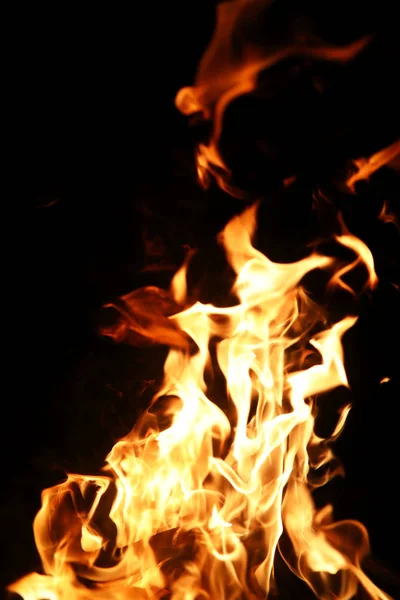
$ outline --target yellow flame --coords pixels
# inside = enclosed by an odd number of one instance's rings
[[[46,575],[31,574],[9,587],[27,600],[102,599],[113,600],[161,598],[168,592],[173,600],[204,598],[227,600],[264,597],[274,584],[274,558],[278,549],[290,568],[322,598],[330,598],[334,589],[337,598],[350,599],[360,585],[375,599],[388,599],[364,574],[359,563],[369,548],[365,529],[357,522],[332,522],[330,506],[318,512],[313,503],[308,473],[330,462],[334,456],[326,444],[341,433],[351,406],[342,408],[334,432],[328,441],[314,434],[315,409],[312,396],[348,383],[343,362],[342,337],[357,319],[349,316],[327,327],[316,318],[314,305],[300,285],[303,277],[313,269],[337,270],[335,259],[315,253],[293,264],[275,264],[252,246],[257,208],[256,204],[229,222],[219,238],[237,278],[233,287],[239,302],[230,308],[197,303],[169,317],[176,328],[194,341],[196,352],[180,346],[170,348],[164,367],[164,381],[152,404],[128,436],[117,443],[107,458],[111,477],[68,476],[67,482],[43,492],[43,505],[35,521],[35,537]],[[211,400],[207,376],[213,368],[210,341],[217,340],[216,361],[226,383],[226,410]],[[336,240],[350,248],[367,269],[369,286],[377,284],[372,257],[361,241],[346,233]],[[186,263],[173,279],[172,292],[182,303],[186,297]],[[309,366],[297,359],[299,346],[308,344],[307,353],[315,358]],[[114,499],[108,515],[103,514],[107,493]],[[319,486],[339,471],[333,469],[330,474],[321,474]]]

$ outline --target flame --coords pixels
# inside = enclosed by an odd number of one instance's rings
[[[345,276],[361,264],[366,274],[364,288],[373,289],[378,282],[370,249],[343,226],[335,241],[356,256],[348,264],[316,251],[296,263],[275,264],[253,246],[257,211],[256,203],[228,223],[218,238],[236,278],[232,290],[237,302],[227,307],[191,301],[187,283],[192,249],[173,278],[169,292],[150,286],[127,294],[112,306],[119,314],[119,322],[103,332],[117,341],[164,344],[170,348],[164,365],[164,379],[151,404],[127,436],[117,442],[108,455],[103,475],[68,474],[66,481],[43,492],[41,508],[34,522],[35,540],[43,566],[43,574],[31,573],[8,587],[26,600],[232,600],[265,598],[276,586],[274,566],[278,552],[290,569],[311,588],[318,598],[351,600],[360,588],[375,600],[390,600],[365,574],[361,565],[369,550],[368,533],[357,521],[334,522],[332,505],[317,510],[311,492],[343,471],[329,446],[344,429],[351,405],[342,406],[331,436],[323,438],[314,433],[318,397],[339,386],[348,386],[341,340],[358,319],[349,315],[332,324],[304,287],[304,278],[311,272],[322,271],[328,279],[328,287],[356,295]],[[194,87],[183,88],[176,97],[176,105],[186,116],[198,113],[211,124],[210,140],[197,148],[197,175],[205,188],[213,177],[221,188],[239,197],[244,194],[234,187],[219,146],[225,110],[233,100],[256,89],[258,74],[291,57],[344,62],[359,54],[369,41],[367,37],[340,48],[325,44],[307,29],[289,26],[285,39],[254,42],[254,26],[272,3],[267,0],[236,0],[218,5],[216,32],[201,62]],[[347,182],[349,188],[384,164],[394,162],[399,142],[368,159],[356,162],[358,170]],[[144,237],[155,259],[163,255],[163,248],[145,232]],[[287,187],[297,180],[295,173],[282,182]]]
[[[396,215],[390,210],[387,202],[385,201],[383,204],[382,208],[378,217],[378,218],[382,223],[386,224],[391,223],[400,231],[400,226],[399,221]]]
[[[291,22],[287,24],[286,40],[281,37],[276,41],[275,32],[271,32],[271,39],[254,42],[257,25],[274,3],[269,0],[235,0],[228,2],[222,2],[217,7],[216,28],[212,39],[200,62],[194,86],[182,88],[177,95],[175,102],[178,109],[185,115],[190,115],[200,113],[204,119],[212,123],[212,132],[208,143],[199,144],[196,156],[199,181],[206,188],[212,175],[219,186],[233,196],[240,198],[244,196],[243,191],[232,185],[230,181],[230,172],[220,152],[219,145],[225,111],[231,102],[244,95],[251,93],[257,86],[257,81],[260,73],[292,57],[300,57],[309,59],[335,61],[341,63],[349,61],[362,51],[369,42],[369,38],[365,37],[342,47],[331,45],[319,39],[310,29]]]
[[[374,154],[368,158],[360,158],[355,160],[354,164],[357,170],[351,177],[349,177],[346,183],[350,190],[354,192],[354,186],[356,182],[367,179],[376,171],[386,165],[391,166],[392,164],[394,169],[398,169],[396,160],[400,154],[400,140],[397,141],[385,148]]]
[[[353,521],[333,523],[331,506],[316,510],[311,490],[337,474],[329,445],[342,431],[351,406],[343,406],[330,439],[323,439],[314,434],[315,396],[333,388],[348,385],[343,360],[342,338],[357,319],[349,315],[329,327],[300,283],[311,270],[337,271],[336,259],[315,252],[293,264],[276,264],[267,258],[252,245],[257,209],[256,204],[229,222],[218,238],[236,275],[234,290],[238,301],[234,306],[220,307],[198,302],[166,317],[153,313],[153,321],[161,320],[162,325],[150,331],[162,342],[172,342],[164,367],[164,381],[150,406],[127,437],[117,442],[107,458],[107,475],[93,477],[70,474],[65,482],[43,492],[42,507],[34,522],[35,539],[42,560],[44,575],[31,574],[9,587],[27,600],[99,599],[104,600],[149,599],[167,596],[173,600],[263,598],[274,587],[274,558],[278,550],[290,568],[321,598],[351,599],[360,584],[373,599],[388,599],[363,573],[360,562],[368,551],[368,537],[363,526]],[[372,256],[364,244],[349,234],[337,239],[357,254],[357,261],[365,264],[370,287],[376,282]],[[188,259],[172,281],[171,292],[176,302],[185,303]],[[212,401],[211,373],[218,369],[226,384],[226,397]],[[144,294],[129,298],[132,310],[144,313]],[[194,349],[175,340],[166,331],[191,340]],[[215,361],[210,350],[213,339],[216,343]],[[172,323],[168,331],[164,321]]]

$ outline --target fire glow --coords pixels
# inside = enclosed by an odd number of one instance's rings
[[[258,208],[256,202],[226,224],[218,239],[236,279],[232,290],[237,302],[225,307],[191,301],[186,278],[191,255],[173,278],[168,292],[151,288],[144,303],[168,298],[182,309],[171,315],[159,315],[147,305],[148,331],[140,331],[139,322],[130,322],[130,315],[143,309],[139,291],[122,298],[127,309],[112,336],[122,340],[129,328],[169,346],[162,387],[129,435],[115,444],[107,458],[103,476],[69,475],[65,482],[43,492],[42,506],[34,522],[35,539],[45,574],[30,574],[8,587],[26,600],[146,600],[166,598],[173,600],[217,600],[262,599],[275,590],[274,563],[277,552],[298,577],[306,582],[318,598],[352,599],[361,586],[372,599],[389,599],[364,573],[361,562],[369,550],[368,535],[363,525],[355,521],[334,522],[332,505],[317,510],[311,491],[341,472],[329,445],[341,434],[351,407],[347,403],[341,409],[330,437],[321,439],[314,431],[317,408],[316,397],[340,386],[348,386],[341,339],[358,319],[350,314],[333,323],[306,291],[303,278],[314,271],[324,273],[329,289],[342,288],[343,293],[355,294],[346,276],[354,269],[363,269],[366,290],[375,288],[378,282],[371,253],[367,246],[345,229],[334,239],[337,247],[346,248],[353,258],[348,263],[314,249],[306,258],[290,264],[273,263],[253,246]],[[214,124],[210,144],[200,146],[197,157],[199,178],[203,181],[212,176],[228,192],[238,195],[229,182],[229,173],[217,148],[224,112],[229,101],[255,88],[257,73],[293,54],[343,61],[350,59],[366,45],[366,39],[336,50],[309,40],[264,54],[250,52],[240,65],[232,63],[224,44],[234,25],[249,7],[256,13],[261,2],[238,1],[221,5],[216,34],[200,67],[198,85],[181,91],[176,102],[184,114],[200,112]],[[349,188],[395,157],[399,150],[398,142],[377,157],[355,163],[359,171],[348,178]],[[224,399],[211,398],[212,379],[217,375],[225,381]],[[233,66],[218,83],[210,76],[222,59]]]

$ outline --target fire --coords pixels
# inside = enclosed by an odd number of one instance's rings
[[[354,186],[357,181],[368,179],[372,174],[383,166],[388,165],[397,170],[397,163],[400,153],[400,140],[397,140],[396,142],[374,154],[368,158],[360,158],[355,160],[354,164],[357,170],[346,182],[349,188],[354,192]]]
[[[381,222],[386,224],[391,223],[400,231],[400,226],[398,220],[396,216],[393,212],[391,212],[386,201],[383,204],[381,211],[378,217],[378,218]]]
[[[265,13],[272,4],[269,0],[236,0],[229,2],[221,2],[217,7],[217,19],[214,35],[200,62],[194,86],[182,88],[176,98],[176,105],[182,113],[188,115],[199,114],[212,124],[212,133],[208,143],[199,144],[196,156],[199,181],[204,187],[208,186],[209,179],[207,173],[215,178],[219,186],[230,194],[239,198],[243,197],[243,192],[231,183],[231,173],[220,152],[219,143],[222,131],[224,114],[228,106],[237,98],[250,93],[256,88],[259,74],[279,63],[294,57],[343,63],[352,59],[364,49],[369,41],[368,37],[357,40],[346,46],[338,47],[322,41],[308,28],[299,28],[290,23],[284,37],[280,34],[279,39],[274,39],[275,32],[271,32],[271,40],[254,41],[254,34],[259,20],[265,18]]]
[[[360,266],[365,274],[365,288],[373,289],[378,282],[370,249],[344,227],[334,241],[354,256],[348,264],[314,249],[307,257],[290,264],[273,263],[252,244],[256,229],[257,203],[227,223],[218,240],[236,277],[232,291],[237,300],[226,307],[191,301],[187,275],[193,252],[188,252],[184,264],[172,280],[169,292],[150,287],[125,295],[117,306],[121,321],[105,333],[116,339],[153,340],[169,347],[162,386],[128,436],[118,441],[109,453],[103,475],[68,474],[66,481],[43,492],[42,506],[34,522],[34,534],[44,574],[32,573],[8,587],[27,600],[146,600],[166,598],[173,600],[231,600],[264,598],[277,587],[273,568],[278,552],[289,568],[321,598],[352,599],[360,587],[374,600],[390,599],[363,572],[362,563],[369,550],[368,535],[361,523],[349,521],[334,522],[332,505],[317,510],[311,492],[342,472],[329,445],[342,433],[351,405],[342,406],[330,437],[321,439],[314,431],[318,396],[340,386],[348,386],[341,339],[358,319],[350,314],[331,324],[329,316],[312,298],[303,278],[316,271],[326,280],[326,288],[355,295],[347,274]],[[240,0],[219,5],[216,33],[200,65],[195,86],[181,90],[175,102],[184,114],[199,113],[213,125],[210,141],[199,146],[197,154],[198,176],[205,186],[212,176],[222,188],[237,196],[219,147],[224,112],[230,101],[256,88],[258,73],[293,55],[346,62],[363,50],[368,40],[362,39],[342,48],[328,46],[309,33],[290,33],[288,41],[269,45],[249,44],[249,28],[267,2]],[[356,165],[359,170],[347,182],[349,187],[396,157],[399,143]],[[231,43],[240,22],[243,35],[241,52],[234,54]],[[296,180],[295,174],[284,181],[287,187]]]
[[[322,439],[314,433],[315,395],[348,383],[343,362],[342,337],[357,319],[350,315],[328,327],[300,282],[312,270],[325,271],[338,281],[340,270],[334,258],[316,252],[294,264],[274,264],[251,244],[256,222],[256,205],[228,223],[219,239],[236,274],[234,290],[238,300],[234,306],[219,307],[198,302],[169,317],[171,347],[164,368],[164,383],[150,406],[128,436],[117,443],[107,458],[107,476],[83,476],[70,474],[66,482],[43,492],[43,504],[33,527],[45,574],[31,574],[9,587],[27,600],[50,600],[94,598],[116,600],[169,597],[175,600],[204,598],[225,599],[264,597],[274,585],[274,557],[279,551],[291,569],[321,597],[351,598],[360,584],[375,599],[389,598],[364,575],[360,563],[368,548],[368,538],[363,526],[355,522],[333,523],[331,506],[317,512],[312,499],[312,487],[323,484],[338,471],[329,467],[334,457],[328,445],[343,430],[350,407],[344,405],[330,439]],[[337,237],[337,242],[350,248],[364,266],[370,288],[377,283],[369,248],[351,235]],[[210,399],[210,374],[218,368],[226,383],[226,411]],[[179,303],[185,303],[187,262],[172,280],[171,293]],[[191,340],[191,350],[176,337],[177,330]],[[216,339],[216,365],[209,349]],[[312,485],[309,480],[310,471],[315,475]]]

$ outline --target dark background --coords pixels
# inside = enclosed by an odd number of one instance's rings
[[[114,442],[129,431],[160,379],[165,349],[115,345],[98,334],[104,304],[144,284],[166,286],[184,256],[185,246],[200,248],[210,272],[202,288],[212,288],[218,274],[212,271],[212,238],[243,204],[213,187],[206,193],[196,185],[193,155],[194,144],[204,132],[200,125],[191,127],[173,106],[177,89],[193,81],[196,65],[214,28],[213,4],[172,3],[161,7],[78,11],[66,6],[9,17],[12,34],[12,140],[9,153],[14,160],[19,216],[15,222],[15,282],[10,293],[15,299],[12,322],[14,341],[9,348],[10,391],[5,395],[3,416],[2,575],[5,584],[39,567],[30,526],[40,504],[40,490],[61,481],[65,472],[97,473]],[[317,75],[328,82],[324,103],[318,104],[308,86],[315,73],[308,69],[283,90],[238,103],[227,116],[225,149],[237,181],[247,190],[249,200],[260,194],[265,198],[259,224],[261,245],[275,261],[295,258],[299,248],[319,232],[320,222],[311,208],[311,188],[318,183],[327,188],[349,158],[378,150],[396,139],[396,106],[400,105],[395,73],[398,51],[393,12],[384,2],[369,12],[359,4],[338,3],[321,11],[317,4],[281,2],[283,14],[304,10],[330,41],[343,42],[367,32],[375,32],[374,45],[355,66],[340,72],[322,66]],[[351,231],[366,241],[373,251],[381,282],[377,291],[359,303],[360,322],[346,340],[346,359],[354,407],[337,450],[346,467],[347,479],[331,484],[326,496],[336,507],[338,517],[359,518],[369,529],[375,563],[367,568],[386,589],[394,589],[398,560],[399,524],[397,490],[398,464],[399,330],[398,251],[398,233],[394,225],[376,220],[385,199],[399,215],[399,175],[385,168],[353,196],[332,188],[332,205],[340,208]],[[280,189],[281,178],[297,172],[299,181],[289,192]],[[262,139],[267,146],[266,155],[253,150]],[[283,76],[278,69],[274,77],[279,82]],[[380,385],[383,376],[392,380]]]

